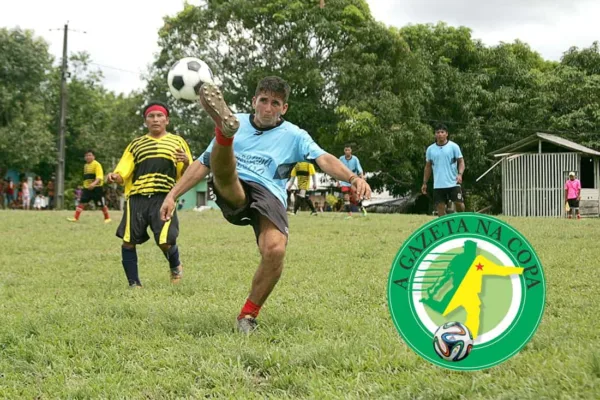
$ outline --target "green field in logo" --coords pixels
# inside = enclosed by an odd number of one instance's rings
[[[454,370],[480,370],[500,364],[519,352],[533,336],[542,318],[545,300],[545,282],[541,263],[533,248],[519,232],[501,220],[480,214],[458,213],[433,220],[420,228],[404,242],[393,262],[388,281],[388,302],[393,321],[404,341],[420,356],[437,365]]]

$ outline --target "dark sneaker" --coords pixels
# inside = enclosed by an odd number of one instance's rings
[[[250,334],[257,329],[258,324],[256,320],[256,319],[249,315],[248,315],[243,318],[239,319],[237,322],[237,327],[239,332],[248,335]]]
[[[225,102],[222,93],[216,85],[208,83],[204,83],[199,90],[200,103],[214,121],[216,125],[220,129],[224,136],[229,138],[233,137],[239,128],[240,124],[239,120],[233,114]]]
[[[174,269],[170,269],[170,279],[172,284],[176,284],[180,283],[181,280],[183,275],[183,267],[180,263],[180,265]]]
[[[141,283],[133,283],[129,285],[129,289],[140,289],[144,286],[142,286]]]

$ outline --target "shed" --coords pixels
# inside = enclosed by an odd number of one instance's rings
[[[537,133],[498,150],[490,154],[501,159],[497,164],[502,164],[502,206],[503,214],[509,216],[525,216],[562,217],[566,215],[564,208],[564,186],[570,171],[575,172],[582,185],[580,211],[582,217],[598,217],[600,212],[600,152],[594,150],[552,134],[544,133]]]

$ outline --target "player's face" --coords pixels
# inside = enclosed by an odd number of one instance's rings
[[[149,130],[153,134],[161,134],[166,132],[166,127],[169,122],[169,118],[165,114],[160,111],[152,111],[147,114],[145,119],[145,123]]]
[[[350,147],[346,147],[345,149],[344,147],[344,153],[346,158],[351,158],[352,154],[352,149]]]
[[[436,142],[441,143],[443,143],[447,141],[448,133],[447,131],[443,130],[437,130],[435,133]]]
[[[92,163],[90,162],[94,161],[95,157],[93,153],[89,153],[89,152],[85,154],[85,159],[86,163]]]
[[[281,116],[287,112],[288,104],[279,96],[271,92],[264,92],[252,98],[252,103],[255,113],[254,122],[260,127],[271,127],[276,125],[279,121]]]

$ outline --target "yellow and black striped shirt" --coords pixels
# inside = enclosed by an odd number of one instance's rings
[[[102,187],[104,178],[103,169],[101,165],[98,161],[94,160],[93,161],[84,165],[84,177],[83,186],[86,190],[96,179],[99,179],[99,183],[95,187]]]
[[[169,192],[182,175],[184,164],[175,160],[176,149],[183,149],[187,155],[190,163],[193,161],[188,145],[182,137],[168,133],[159,139],[147,135],[134,139],[126,149],[114,172],[120,174],[124,181],[125,187],[125,193],[127,197],[138,194],[146,195]]]
[[[315,169],[313,164],[308,162],[300,162],[296,164],[291,173],[291,177],[297,177],[298,183],[298,188],[301,190],[309,190],[310,182],[310,176],[316,174]]]

